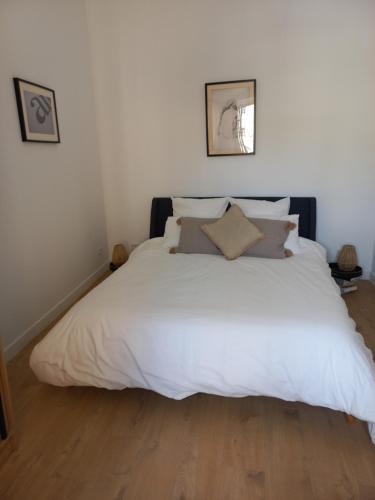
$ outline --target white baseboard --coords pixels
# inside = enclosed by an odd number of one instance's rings
[[[375,272],[371,272],[373,273],[370,273],[370,280],[375,287]]]
[[[11,359],[38,334],[51,323],[55,320],[58,315],[69,307],[82,294],[108,269],[108,262],[105,262],[72,290],[72,291],[59,301],[41,317],[16,338],[13,342],[4,348],[4,355],[6,362]]]

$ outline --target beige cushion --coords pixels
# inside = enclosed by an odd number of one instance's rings
[[[248,256],[263,257],[277,259],[288,257],[294,254],[290,250],[286,251],[284,245],[288,237],[290,231],[296,227],[296,224],[289,221],[257,218],[252,218],[250,219],[264,235],[264,238],[246,250],[243,255]]]
[[[214,244],[225,256],[229,260],[234,260],[243,254],[250,246],[255,244],[264,236],[255,224],[248,220],[242,211],[237,205],[233,205],[221,219],[209,224],[204,224],[201,226],[202,230]]]

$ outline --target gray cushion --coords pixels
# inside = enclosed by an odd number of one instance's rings
[[[181,217],[178,221],[181,226],[181,231],[179,244],[177,248],[171,248],[170,253],[204,254],[208,254],[221,255],[220,251],[204,233],[201,228],[202,225],[208,223],[218,220],[219,219],[203,218]]]
[[[264,235],[264,238],[246,250],[243,254],[245,256],[265,257],[267,258],[278,259],[287,257],[293,255],[291,251],[285,249],[284,244],[288,237],[290,230],[295,229],[295,224],[289,221],[278,220],[270,219],[252,218],[250,219]]]
[[[285,258],[293,253],[285,250],[284,245],[290,230],[294,227],[293,223],[286,221],[266,219],[250,219],[264,235],[264,238],[245,251],[242,256],[250,256],[274,258]],[[214,244],[204,233],[200,226],[212,223],[219,219],[181,217],[179,221],[181,225],[181,232],[179,244],[177,248],[172,248],[169,253],[206,254],[221,255],[221,252]]]

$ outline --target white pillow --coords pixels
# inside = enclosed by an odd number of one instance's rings
[[[229,202],[232,204],[236,204],[240,207],[247,217],[270,218],[276,218],[288,215],[290,207],[290,197],[286,197],[278,201],[274,202],[262,200],[241,199],[233,198],[229,198]]]
[[[296,228],[290,231],[287,239],[284,244],[284,248],[291,250],[295,254],[301,253],[302,249],[299,240],[299,214],[294,214],[280,217],[280,221],[281,220],[289,221],[296,224]]]
[[[177,247],[179,244],[181,230],[181,226],[177,224],[178,217],[168,217],[165,228],[163,246],[169,249],[173,247]]]
[[[219,218],[223,216],[226,210],[228,203],[228,198],[212,198],[208,199],[176,198],[172,197],[173,213],[173,217],[188,217],[211,218]]]

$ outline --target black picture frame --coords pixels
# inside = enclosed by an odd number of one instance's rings
[[[206,133],[206,140],[207,156],[211,157],[220,156],[234,156],[255,155],[256,149],[256,79],[240,80],[205,83],[205,90]],[[225,111],[233,109],[235,115],[232,120],[232,131],[233,135],[238,134],[238,137],[227,137],[223,142],[227,139],[228,144],[233,144],[232,148],[224,145],[222,148],[215,146],[215,140],[220,134],[220,132],[215,132],[215,129],[219,130],[222,117]],[[241,115],[245,108],[249,108],[249,114],[246,120],[249,124],[247,133],[243,132],[242,125],[238,133],[238,126],[239,121],[238,116],[238,106],[235,102],[240,90],[244,93],[247,88],[249,91],[248,102],[252,104],[241,107]],[[228,94],[227,103],[222,109],[220,116],[219,127],[215,122],[215,114],[217,119],[217,112],[215,113],[215,107],[220,106],[220,100],[216,105],[213,99],[213,90],[227,91]],[[233,122],[236,122],[236,128],[233,127]],[[231,101],[235,101],[233,105],[230,105]],[[246,135],[246,142],[242,136]],[[250,115],[252,117],[250,126]],[[252,105],[254,109],[250,109]]]
[[[13,78],[22,142],[61,143],[59,128],[55,93],[53,89],[19,78]]]

